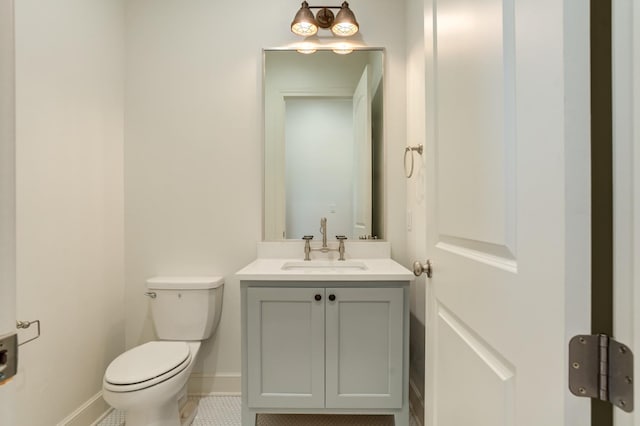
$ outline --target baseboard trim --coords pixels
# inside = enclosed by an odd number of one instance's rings
[[[111,407],[106,403],[102,397],[102,390],[92,397],[67,417],[57,424],[57,426],[80,426],[93,425],[106,416],[111,411]]]
[[[241,378],[240,374],[217,374],[195,373],[191,375],[188,386],[188,394],[196,396],[212,395],[241,396]]]
[[[213,395],[237,396],[241,395],[241,376],[238,374],[222,374],[218,375],[199,373],[195,373],[190,376],[188,387],[188,394],[196,396]],[[83,404],[71,414],[57,424],[56,426],[77,426],[96,425],[108,415],[113,409],[104,400],[100,391]]]

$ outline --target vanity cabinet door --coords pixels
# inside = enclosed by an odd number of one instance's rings
[[[400,408],[403,404],[403,288],[326,288],[326,408]]]
[[[247,345],[248,375],[248,406],[255,408],[324,408],[324,347],[325,333],[324,324],[325,288],[266,288],[252,287],[247,289]]]

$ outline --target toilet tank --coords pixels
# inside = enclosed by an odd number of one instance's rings
[[[178,340],[183,341],[208,339],[214,332],[219,322],[221,314],[224,282],[222,277],[214,276],[204,277],[155,277],[147,280],[147,287],[152,296],[150,300],[151,313],[158,338],[162,340]]]

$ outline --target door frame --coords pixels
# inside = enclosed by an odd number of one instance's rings
[[[591,334],[600,334],[613,335],[613,293],[612,289],[614,260],[613,239],[614,228],[613,211],[613,143],[612,32],[612,0],[590,0],[590,29],[589,40],[590,44],[591,134],[591,230],[592,234],[591,245],[591,258],[595,261],[591,262]],[[613,421],[613,405],[593,398],[591,402],[591,424],[598,426],[611,426]]]
[[[13,27],[13,0],[0,0],[0,299],[3,303],[0,307],[0,335],[15,331],[15,184],[15,74],[14,55],[15,47]]]
[[[16,308],[15,260],[16,247],[15,242],[15,52],[14,19],[14,0],[0,0],[0,302],[0,335],[15,332]],[[6,420],[8,424],[16,424],[15,400],[16,396],[15,381],[11,381],[0,387],[0,419]]]
[[[640,6],[635,0],[612,0],[612,45],[613,137],[613,253],[613,310],[614,338],[630,346],[638,359],[640,352],[640,317],[637,313],[640,308],[640,266],[638,259],[640,252],[640,168]],[[626,413],[615,408],[613,417],[615,426],[640,426],[639,399],[635,397],[635,413]]]

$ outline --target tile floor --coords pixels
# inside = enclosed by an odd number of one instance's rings
[[[393,418],[389,416],[334,416],[270,415],[258,415],[257,426],[393,426]],[[241,420],[240,407],[240,397],[234,396],[207,396],[199,399],[199,409],[192,426],[240,426]],[[124,426],[124,413],[117,411],[113,411],[96,426]],[[410,426],[418,426],[417,422],[412,420]]]

